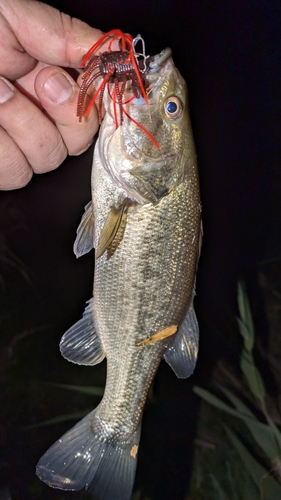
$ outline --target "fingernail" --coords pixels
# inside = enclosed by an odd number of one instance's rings
[[[14,89],[10,83],[5,79],[1,77],[0,80],[0,103],[4,103],[14,95]]]
[[[61,104],[67,101],[72,94],[73,90],[73,86],[64,74],[58,73],[50,76],[48,80],[44,83],[44,93],[53,103],[57,104]]]

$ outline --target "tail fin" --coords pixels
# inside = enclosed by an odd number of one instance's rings
[[[94,410],[78,423],[60,439],[42,456],[37,465],[36,472],[39,478],[51,487],[66,490],[79,490],[84,487],[100,500],[130,500],[132,492],[137,461],[137,454],[140,435],[140,427],[130,442],[120,443],[100,437],[94,432],[96,415]]]

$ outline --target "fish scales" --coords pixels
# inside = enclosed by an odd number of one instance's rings
[[[92,175],[92,204],[88,204],[77,233],[75,252],[78,257],[95,246],[96,254],[93,297],[88,303],[82,319],[65,333],[61,342],[61,352],[68,360],[81,364],[95,364],[107,357],[107,374],[104,394],[99,406],[88,415],[48,450],[38,463],[37,475],[51,486],[63,489],[76,490],[84,487],[101,500],[129,500],[132,492],[143,410],[148,391],[160,362],[164,358],[179,377],[184,378],[192,373],[196,363],[198,347],[198,327],[193,307],[196,268],[199,256],[201,211],[196,156],[189,116],[185,83],[173,64],[169,48],[148,62],[147,78],[149,106],[136,99],[127,106],[131,116],[153,134],[160,146],[159,150],[135,123],[125,123],[116,129],[112,100],[108,97],[104,103],[106,113],[95,148]],[[167,112],[172,101],[172,116]],[[174,118],[174,109],[181,113]]]
[[[134,431],[139,422],[140,410],[146,397],[148,389],[167,346],[167,340],[154,345],[140,348],[135,346],[138,341],[170,324],[180,324],[188,307],[192,293],[198,250],[194,230],[190,223],[191,219],[198,225],[198,209],[199,199],[189,202],[191,185],[188,180],[175,189],[171,194],[172,200],[164,196],[156,207],[152,204],[129,209],[127,224],[122,246],[118,247],[113,257],[108,260],[105,254],[97,261],[94,282],[96,314],[100,335],[107,355],[108,367],[106,389],[102,404],[99,409],[105,419],[111,422],[116,419],[117,427],[124,419],[124,414],[128,420],[128,424]],[[99,190],[100,183],[93,182],[94,190],[94,199],[100,195]],[[109,210],[106,197],[101,213],[106,214]],[[144,370],[143,357],[148,351],[150,356]],[[102,218],[96,237],[97,241],[104,222]],[[194,246],[194,250],[186,256],[185,248]],[[112,394],[115,394],[115,406],[112,412]],[[120,403],[123,413],[116,411]],[[126,403],[126,413],[122,406]],[[105,190],[102,185],[103,195]]]

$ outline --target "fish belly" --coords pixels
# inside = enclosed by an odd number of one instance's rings
[[[105,393],[97,412],[107,432],[120,435],[120,439],[129,439],[139,426],[145,401],[149,387],[164,353],[173,340],[173,336],[148,345],[136,346],[139,342],[172,325],[180,326],[187,312],[192,296],[198,252],[198,229],[200,225],[199,194],[198,186],[187,180],[176,187],[156,204],[134,205],[129,208],[125,232],[121,242],[112,256],[108,259],[106,251],[96,262],[94,283],[95,325],[107,357],[107,377]],[[126,196],[125,192],[114,184],[102,165],[97,154],[94,160],[92,182],[95,225],[95,249],[97,246],[101,232],[110,209]]]

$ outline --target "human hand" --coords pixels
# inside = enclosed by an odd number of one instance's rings
[[[1,36],[0,53],[0,189],[15,189],[25,186],[30,180],[34,172],[41,173],[57,168],[63,161],[67,155],[78,155],[89,147],[98,128],[98,120],[96,106],[92,108],[88,117],[79,122],[76,113],[79,86],[61,66],[68,68],[78,68],[85,53],[102,35],[101,31],[92,28],[78,19],[72,18],[45,4],[31,0],[0,0],[0,32]]]

